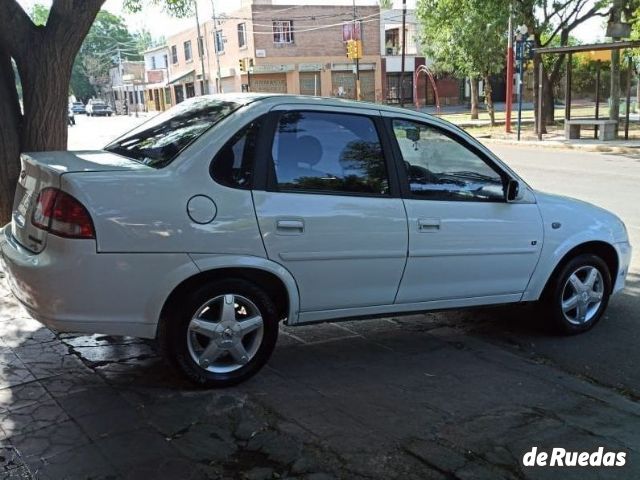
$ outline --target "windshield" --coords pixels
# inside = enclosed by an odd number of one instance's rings
[[[209,129],[241,106],[239,103],[219,100],[211,97],[197,97],[183,102],[173,108],[162,113],[106,146],[105,150],[130,158],[155,168],[161,168],[171,163],[181,151],[198,138]]]

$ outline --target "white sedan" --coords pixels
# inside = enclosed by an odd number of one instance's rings
[[[154,338],[178,368],[196,384],[226,387],[252,376],[266,363],[275,345],[280,320],[292,326],[330,320],[508,303],[537,302],[542,306],[540,320],[551,322],[561,333],[580,333],[594,326],[602,316],[611,295],[623,289],[632,251],[624,224],[614,214],[583,202],[534,191],[513,171],[467,133],[432,116],[386,106],[324,98],[269,95],[226,95],[193,98],[152,119],[99,151],[24,153],[11,224],[0,230],[2,259],[12,291],[34,317],[58,331],[101,333]]]

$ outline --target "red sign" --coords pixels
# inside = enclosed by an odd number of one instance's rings
[[[357,22],[350,22],[343,24],[343,42],[347,42],[349,40],[361,40],[361,25],[359,21]]]
[[[164,80],[163,70],[150,70],[148,71],[147,72],[147,79],[148,83],[152,83],[153,84],[158,83],[162,83]]]

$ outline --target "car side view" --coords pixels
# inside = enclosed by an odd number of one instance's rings
[[[232,385],[251,377],[267,362],[275,346],[280,322],[296,325],[340,319],[487,305],[538,302],[542,318],[564,334],[584,333],[600,320],[611,296],[623,289],[632,251],[624,223],[612,213],[580,201],[534,191],[518,175],[466,132],[433,116],[386,106],[337,99],[265,94],[227,95],[192,98],[157,116],[98,151],[24,153],[11,222],[0,231],[3,268],[13,293],[36,319],[57,330],[155,338],[165,355],[195,384],[212,387]]]

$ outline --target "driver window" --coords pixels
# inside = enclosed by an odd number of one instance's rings
[[[503,181],[500,175],[494,170],[480,157],[454,139],[427,125],[404,120],[393,120],[393,130],[403,158],[412,196],[433,200],[468,201],[504,201]]]

